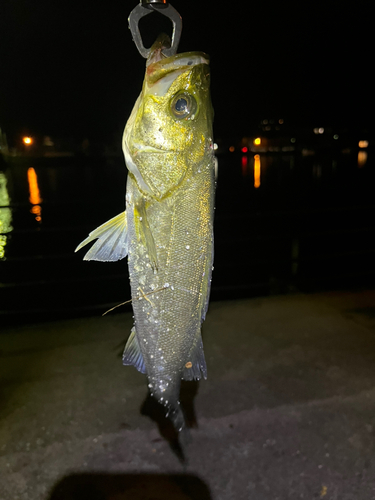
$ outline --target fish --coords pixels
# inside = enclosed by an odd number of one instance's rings
[[[128,172],[126,188],[126,210],[96,229],[77,247],[76,251],[92,241],[97,240],[84,257],[85,260],[116,261],[127,256],[134,318],[134,323],[123,354],[123,365],[132,365],[141,373],[146,374],[151,395],[163,406],[178,432],[186,426],[179,399],[181,380],[198,380],[207,378],[207,370],[200,327],[206,316],[209,301],[214,255],[214,232],[215,159],[213,137],[213,110],[210,94],[210,75],[209,58],[204,52],[187,52],[165,57],[161,51],[171,42],[162,34],[153,45],[146,63],[146,71],[141,93],[136,101],[123,133],[122,146]]]

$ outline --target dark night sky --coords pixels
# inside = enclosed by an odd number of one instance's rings
[[[215,109],[215,134],[222,137],[236,133],[244,135],[263,117],[280,116],[295,123],[372,126],[373,108],[373,90],[372,77],[373,53],[371,1],[357,0],[350,4],[333,0],[299,1],[225,2],[225,9],[212,1],[173,0],[172,4],[183,17],[183,31],[179,51],[202,50],[211,55],[212,83],[212,97]],[[138,53],[127,26],[127,17],[137,1],[111,0],[99,2],[84,0],[49,1],[45,0],[0,0],[0,127],[12,133],[21,132],[70,135],[81,137],[88,135],[110,137],[120,135],[141,87],[145,61]],[[151,15],[149,25],[157,32],[165,26],[161,15]],[[150,28],[145,25],[142,34]]]

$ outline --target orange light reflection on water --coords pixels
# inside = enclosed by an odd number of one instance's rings
[[[358,167],[361,168],[367,163],[367,156],[368,156],[366,151],[359,151],[358,154]]]
[[[33,206],[30,211],[32,213],[35,215],[35,220],[40,223],[42,219],[41,216],[42,209],[39,203],[42,203],[42,197],[41,199],[38,183],[37,175],[34,168],[30,167],[27,173],[28,176],[29,190],[30,195],[29,200]]]
[[[259,188],[261,184],[261,166],[260,155],[258,154],[257,153],[254,157],[254,188]]]

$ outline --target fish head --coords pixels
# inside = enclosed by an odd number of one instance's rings
[[[210,84],[209,59],[207,55],[201,52],[187,52],[168,57],[162,55],[163,39],[159,39],[153,47],[147,62],[143,88],[125,128],[123,139],[123,148],[127,167],[134,176],[141,191],[155,198],[162,198],[175,189],[186,177],[194,174],[194,168],[204,161],[205,156],[213,154],[212,126],[213,114],[209,90]]]

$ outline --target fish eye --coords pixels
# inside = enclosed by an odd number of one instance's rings
[[[178,94],[172,99],[171,104],[171,111],[173,116],[178,119],[186,119],[191,116],[195,117],[194,116],[197,110],[197,103],[195,99],[192,95],[185,93],[181,94]]]

